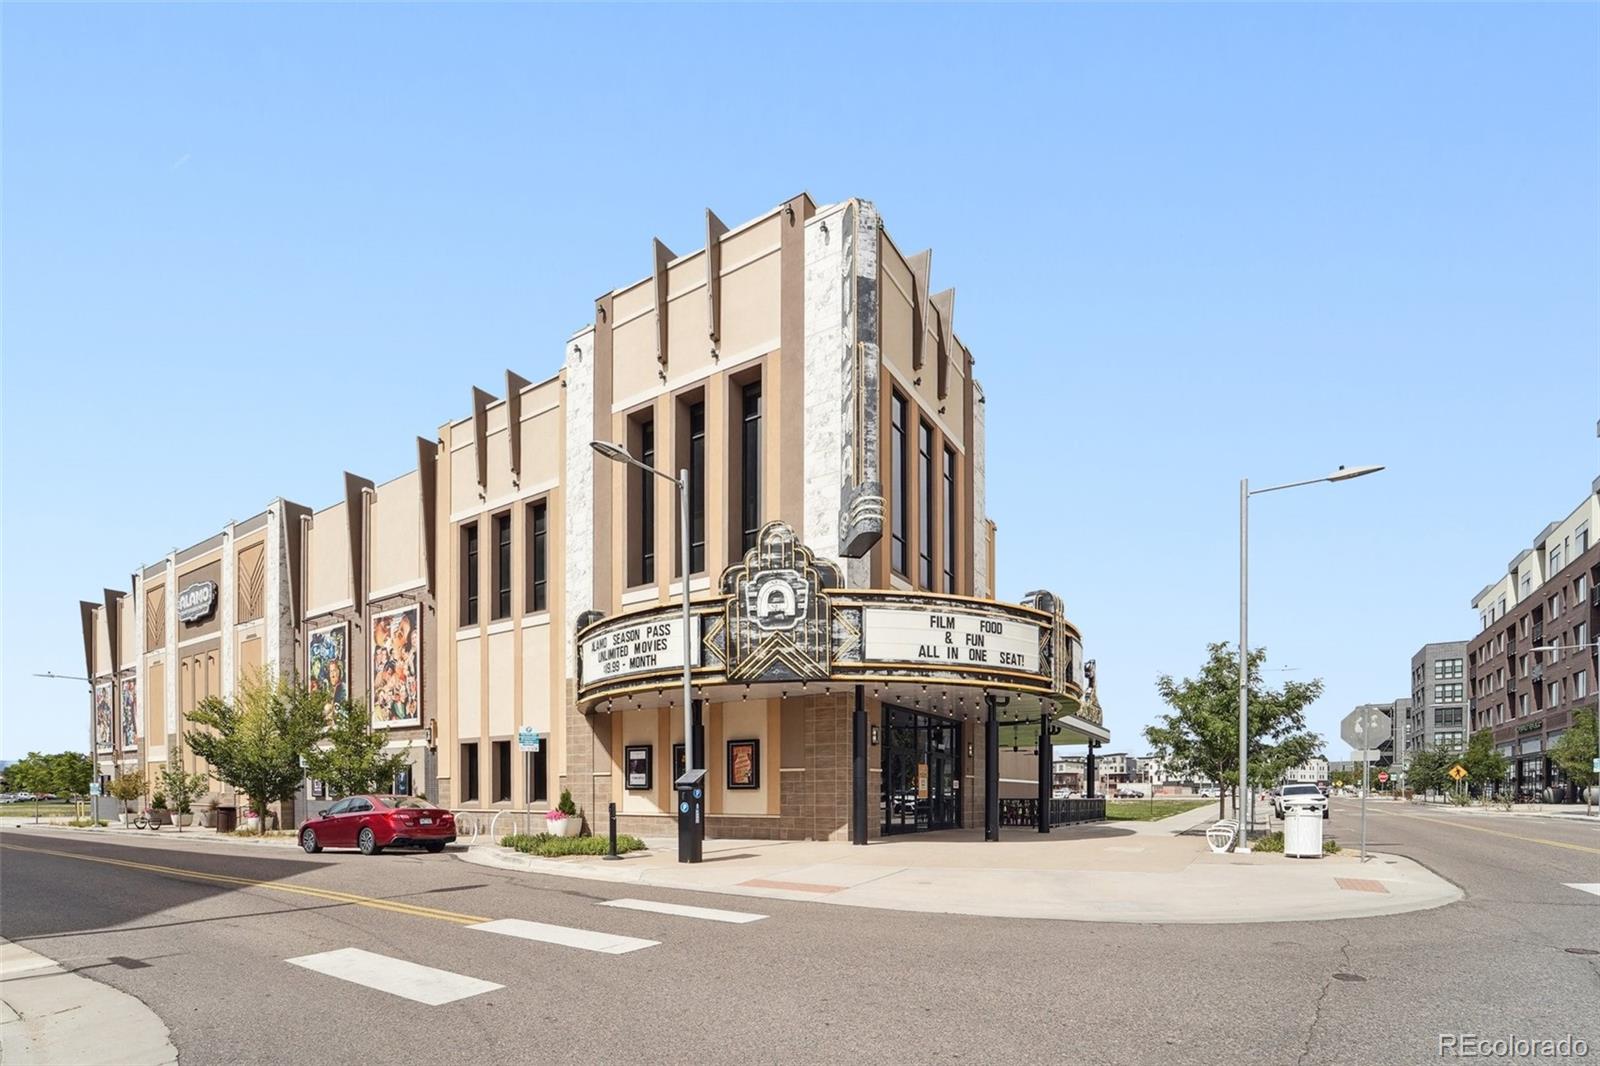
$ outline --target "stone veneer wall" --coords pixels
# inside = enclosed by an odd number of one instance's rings
[[[807,840],[848,840],[851,781],[851,697],[845,696],[791,697],[783,703],[782,715],[804,715],[804,752],[780,752],[779,762],[790,767],[780,771],[780,814],[776,817],[708,814],[707,838]],[[632,815],[618,817],[618,832],[650,837],[671,837],[677,833],[674,816]],[[574,797],[589,813],[590,828],[598,834],[606,831],[606,804],[609,800],[610,774],[596,776],[593,796],[600,802],[586,806],[574,788]],[[876,812],[876,798],[869,788],[869,806]],[[872,826],[869,838],[877,835],[877,826]],[[589,725],[580,721],[576,726],[588,730]],[[871,775],[870,785],[877,785],[876,775]]]

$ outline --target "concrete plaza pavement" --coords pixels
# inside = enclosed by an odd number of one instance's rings
[[[1462,898],[1460,889],[1414,861],[1397,855],[1378,855],[1363,865],[1352,848],[1317,859],[1291,859],[1279,854],[1212,854],[1202,833],[1215,819],[1215,808],[1209,805],[1154,822],[1111,822],[1058,828],[1047,834],[1020,827],[1003,827],[1000,842],[982,843],[980,831],[953,831],[883,839],[862,848],[839,842],[787,842],[713,839],[705,842],[703,863],[679,864],[674,839],[647,839],[648,849],[613,861],[591,856],[540,858],[484,842],[467,850],[465,861],[494,868],[622,884],[928,913],[1099,922],[1202,924],[1285,922],[1371,917],[1439,907]]]

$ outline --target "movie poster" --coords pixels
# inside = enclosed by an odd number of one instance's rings
[[[422,719],[421,694],[420,606],[414,604],[372,616],[371,637],[372,687],[371,704],[374,726],[384,728],[421,725]]]
[[[98,753],[110,753],[114,751],[114,688],[113,683],[107,682],[94,685],[94,724],[96,748]]]
[[[137,683],[136,678],[125,678],[120,683],[121,733],[122,747],[123,751],[137,751],[139,737],[138,716]]]
[[[341,704],[349,699],[348,628],[346,623],[341,622],[326,627],[310,630],[307,657],[307,685],[312,692],[326,693],[329,706]]]

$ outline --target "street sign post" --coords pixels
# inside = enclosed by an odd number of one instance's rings
[[[1457,763],[1450,768],[1448,775],[1455,781],[1459,783],[1468,776],[1468,772],[1461,764]]]
[[[527,830],[531,836],[534,830],[531,808],[532,797],[533,767],[532,762],[526,757],[531,753],[537,753],[540,749],[541,738],[536,729],[530,726],[524,726],[519,729],[517,735],[519,751],[524,754],[524,764],[525,776],[524,793],[525,797],[524,810],[525,818],[528,822]]]
[[[1392,723],[1389,715],[1374,707],[1359,707],[1341,721],[1341,736],[1352,748],[1359,750],[1363,768],[1361,804],[1361,863],[1367,862],[1366,843],[1366,816],[1367,794],[1370,790],[1370,765],[1372,753],[1384,742],[1392,736]]]

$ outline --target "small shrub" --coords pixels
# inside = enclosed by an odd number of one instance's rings
[[[165,793],[161,791],[155,791],[152,797],[152,809],[157,810],[167,810],[167,801]]]
[[[104,820],[96,820],[85,818],[76,818],[67,822],[67,826],[77,828],[100,827],[105,827],[108,823]]]
[[[563,789],[560,798],[557,809],[568,817],[575,817],[578,812],[569,789]]]
[[[542,833],[538,834],[508,834],[500,840],[502,846],[521,852],[546,857],[557,857],[571,855],[603,855],[609,852],[607,837],[596,836],[580,837],[557,837]],[[617,850],[619,854],[640,850],[645,847],[643,841],[634,836],[619,834],[617,841]]]
[[[1251,849],[1255,852],[1282,853],[1284,849],[1284,841],[1282,832],[1274,832],[1265,835],[1251,842]]]
[[[1465,792],[1459,791],[1453,791],[1448,794],[1448,801],[1452,806],[1464,807],[1470,804],[1470,798]]]
[[[1323,846],[1323,850],[1324,854],[1335,854],[1342,850],[1336,839],[1329,838],[1324,841]]]

